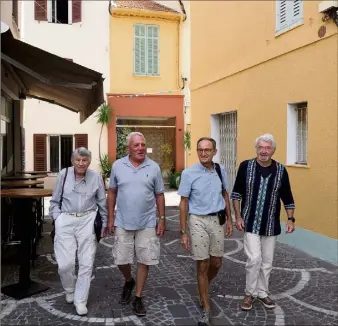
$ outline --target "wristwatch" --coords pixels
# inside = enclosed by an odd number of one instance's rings
[[[186,232],[183,228],[182,230],[181,228],[180,233],[182,235],[186,234]]]
[[[288,217],[288,220],[293,222],[294,224],[295,222],[295,218],[293,217]]]
[[[165,220],[165,216],[160,216],[159,219],[161,220]]]

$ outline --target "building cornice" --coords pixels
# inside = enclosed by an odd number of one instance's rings
[[[153,19],[170,21],[179,22],[184,18],[184,15],[179,13],[163,12],[147,10],[143,10],[128,8],[111,8],[111,15],[114,17],[124,18],[131,17],[135,17],[149,19]]]

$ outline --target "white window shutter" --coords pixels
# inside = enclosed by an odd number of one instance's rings
[[[277,0],[276,3],[276,32],[277,34],[282,32],[283,31],[288,28],[288,24],[289,8],[290,8],[289,3],[291,3],[294,1],[281,0]]]
[[[301,0],[292,0],[294,1],[290,1],[290,15],[289,28],[301,24],[303,21],[303,1]]]
[[[134,25],[134,74],[139,75],[145,75],[146,73],[146,26],[141,24],[138,24]]]
[[[147,74],[150,75],[158,75],[159,73],[159,44],[158,46],[159,40],[159,27],[155,25],[148,25],[147,28]]]

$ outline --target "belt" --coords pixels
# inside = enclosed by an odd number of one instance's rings
[[[216,216],[219,214],[216,212],[212,212],[214,213],[205,214],[208,216]]]
[[[94,210],[89,210],[89,211],[77,213],[68,213],[68,212],[65,214],[77,217],[81,217],[87,215],[92,212],[94,212]]]

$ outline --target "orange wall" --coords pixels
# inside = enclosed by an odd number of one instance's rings
[[[111,122],[108,128],[108,153],[110,161],[114,161],[116,157],[116,119],[118,116],[137,117],[176,117],[176,130],[175,128],[176,136],[176,170],[180,171],[184,169],[184,155],[183,140],[184,128],[183,105],[183,95],[151,95],[135,97],[126,97],[118,96],[118,94],[108,94],[108,103],[113,109]]]

